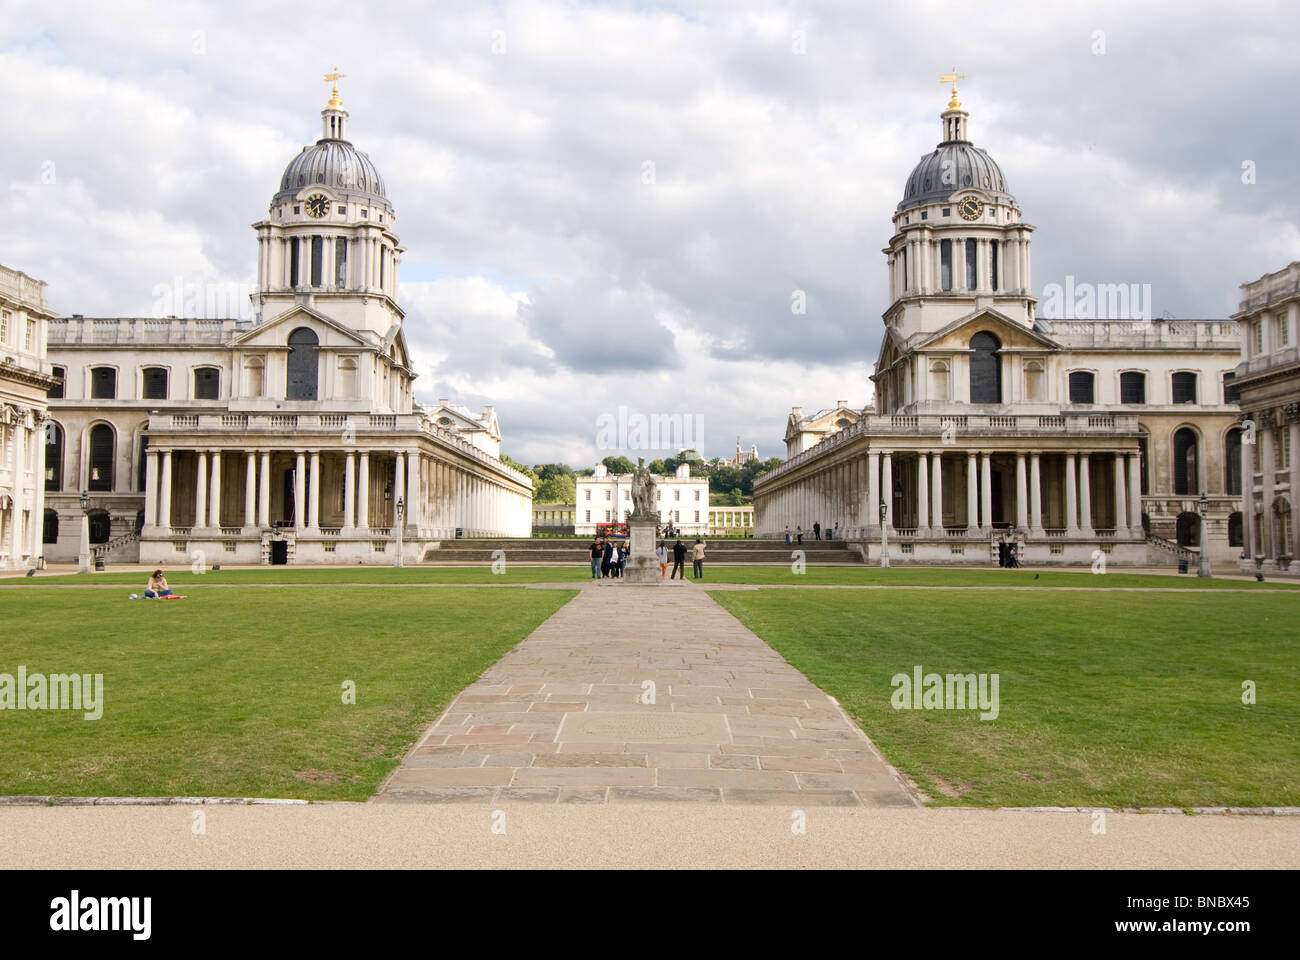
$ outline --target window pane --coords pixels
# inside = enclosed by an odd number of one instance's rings
[[[1224,392],[1224,403],[1239,403],[1239,391],[1231,384],[1235,378],[1235,374],[1231,373],[1226,373],[1223,378]]]
[[[312,236],[311,241],[311,285],[319,287],[322,283],[323,266],[322,262],[323,254],[323,238],[319,236]]]
[[[1091,404],[1095,402],[1094,397],[1094,377],[1092,373],[1077,371],[1069,374],[1069,398],[1071,403]]]
[[[1173,403],[1196,403],[1196,374],[1188,372],[1179,372],[1172,375]]]
[[[47,393],[47,398],[56,399],[64,397],[64,381],[66,378],[66,368],[58,366],[52,368],[52,375],[57,378],[59,382],[50,387]]]
[[[116,370],[112,368],[100,367],[92,370],[92,399],[116,399]]]
[[[168,394],[168,371],[164,368],[146,368],[143,373],[143,395],[145,399],[166,399]]]
[[[1138,372],[1126,372],[1121,374],[1120,388],[1122,404],[1142,404],[1146,402],[1145,393],[1145,374]]]
[[[976,241],[973,239],[967,239],[965,245],[966,275],[966,290],[974,290],[977,288],[976,254]]]
[[[345,287],[347,282],[347,239],[343,237],[337,237],[334,242],[335,250],[335,286]]]
[[[952,288],[952,246],[950,240],[941,240],[940,245],[941,273],[941,289],[949,292]]]
[[[195,399],[214,400],[219,398],[219,371],[214,368],[200,368],[195,371]]]

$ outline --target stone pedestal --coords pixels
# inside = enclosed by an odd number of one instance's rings
[[[663,582],[655,550],[656,520],[629,519],[628,524],[631,553],[624,572],[624,579],[628,584],[657,585]]]

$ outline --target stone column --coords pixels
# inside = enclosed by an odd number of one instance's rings
[[[196,486],[194,527],[198,528],[205,525],[207,518],[207,459],[205,451],[199,450],[196,454]]]
[[[246,463],[246,475],[244,517],[243,525],[247,534],[256,526],[256,496],[257,492],[256,473],[256,453],[248,450],[245,455]]]
[[[1128,522],[1125,498],[1125,486],[1124,459],[1122,454],[1116,453],[1113,457],[1116,537],[1126,537],[1128,533]]]
[[[344,455],[345,472],[344,485],[344,529],[351,533],[355,528],[355,520],[356,484],[355,479],[356,471],[355,464],[355,451],[347,451]]]
[[[982,451],[980,455],[981,459],[981,493],[982,529],[985,534],[992,532],[991,461],[991,451]]]
[[[307,509],[306,498],[306,462],[305,451],[296,451],[295,484],[295,499],[294,524],[296,532],[302,532],[305,527]]]
[[[1256,434],[1260,457],[1262,478],[1262,487],[1261,496],[1263,512],[1261,543],[1258,552],[1263,554],[1267,559],[1275,561],[1279,552],[1275,539],[1273,507],[1276,462],[1272,420],[1273,413],[1270,411],[1258,417],[1260,426]],[[1265,415],[1270,419],[1265,426]]]
[[[967,531],[968,536],[978,531],[979,527],[978,502],[978,484],[976,454],[967,450],[966,457],[967,472],[966,485]]]
[[[314,531],[318,531],[320,523],[320,450],[312,450],[310,458],[310,511],[308,515],[308,526]]]
[[[929,477],[928,472],[928,455],[923,452],[917,454],[916,490],[917,496],[917,524],[918,536],[925,536],[929,531],[930,524],[928,496]]]
[[[1043,532],[1042,524],[1041,495],[1041,477],[1040,454],[1034,451],[1030,458],[1030,479],[1029,483],[1030,505],[1030,529],[1033,534],[1041,536]]]
[[[880,454],[871,451],[868,455],[867,499],[866,518],[864,527],[877,532],[880,523],[879,514],[880,492],[879,480],[880,464]]]
[[[211,478],[210,507],[210,527],[215,528],[220,528],[221,488],[221,451],[215,449],[211,454]]]
[[[932,492],[931,502],[932,526],[935,536],[945,536],[943,511],[942,472],[942,452],[932,452],[931,474]]]
[[[158,488],[158,452],[154,450],[148,450],[146,460],[146,480],[145,513],[144,523],[146,528],[151,528],[157,525],[158,512],[157,508]]]
[[[405,503],[406,477],[406,454],[402,451],[395,452],[393,491],[394,499],[393,528],[398,525],[396,514],[396,504],[399,498],[403,500],[405,509],[409,514],[410,504]]]
[[[1288,547],[1288,552],[1293,558],[1293,565],[1300,557],[1300,517],[1296,517],[1297,498],[1300,493],[1300,416],[1290,414],[1293,418],[1287,427],[1290,432],[1290,446],[1289,501],[1292,506],[1292,542]]]
[[[1095,534],[1092,523],[1092,507],[1091,500],[1089,454],[1082,452],[1079,456],[1079,502],[1080,514],[1079,525],[1082,536],[1092,538]]]
[[[1026,474],[1026,458],[1024,452],[1016,452],[1016,522],[1018,530],[1027,530],[1029,526],[1029,496],[1030,492]]]
[[[260,452],[261,463],[260,467],[261,473],[259,485],[259,525],[262,529],[271,527],[270,509],[271,454],[269,450]]]
[[[893,489],[892,456],[891,452],[884,452],[883,456],[882,471],[882,498],[886,505],[886,511],[884,523],[886,527],[893,528]]]
[[[357,487],[357,527],[368,531],[369,523],[369,499],[370,495],[369,480],[369,450],[360,451]]]
[[[173,455],[171,450],[164,450],[162,454],[159,512],[158,517],[158,526],[165,531],[169,531],[171,524]]]
[[[423,514],[424,499],[422,494],[420,469],[422,458],[418,450],[408,453],[406,460],[407,473],[406,486],[407,512],[407,525],[413,527],[418,530],[426,525]]]
[[[1065,454],[1064,472],[1065,476],[1066,526],[1067,536],[1076,538],[1079,534],[1077,497],[1076,490],[1075,453],[1071,452]]]
[[[1129,524],[1131,535],[1140,538],[1145,538],[1141,520],[1142,506],[1140,468],[1140,455],[1136,453],[1131,453],[1127,455],[1128,463],[1128,496]]]

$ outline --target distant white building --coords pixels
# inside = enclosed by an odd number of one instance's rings
[[[609,474],[604,464],[597,464],[593,476],[576,478],[577,499],[575,533],[579,536],[594,535],[599,522],[624,522],[632,511],[632,474]],[[709,525],[709,489],[707,477],[692,477],[689,464],[681,464],[673,476],[655,475],[660,523],[671,523],[686,535],[707,535]]]
[[[42,554],[45,477],[45,447],[42,436],[47,415],[46,392],[56,383],[46,359],[47,325],[52,316],[45,299],[45,283],[0,265],[0,570],[34,566]]]

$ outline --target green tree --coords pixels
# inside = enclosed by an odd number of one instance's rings
[[[534,465],[533,469],[539,479],[543,481],[557,477],[563,476],[574,477],[574,470],[567,465],[558,463],[549,463],[547,464]]]
[[[535,488],[538,481],[538,476],[530,467],[514,460],[506,454],[501,454],[499,458],[503,463],[528,477],[533,483]]]
[[[728,495],[730,504],[734,506],[742,506],[745,502],[745,497],[740,489],[741,488],[733,488]]]
[[[664,475],[670,472],[667,468],[663,459],[653,459],[648,465],[648,470],[653,474],[660,475]]]
[[[611,474],[625,474],[633,472],[635,466],[626,456],[615,456],[611,455],[604,458],[601,462]]]
[[[569,504],[576,503],[576,485],[572,473],[567,475],[561,474],[542,478],[535,488],[534,501],[538,503],[553,504]]]

